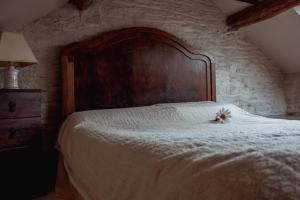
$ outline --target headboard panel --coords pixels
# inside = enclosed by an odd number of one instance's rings
[[[212,59],[206,54],[201,51],[192,48],[175,37],[165,32],[156,29],[148,28],[128,28],[110,32],[103,34],[96,38],[84,42],[74,43],[65,47],[63,50],[61,59],[62,65],[63,93],[63,114],[65,117],[73,112],[86,110],[131,107],[151,105],[156,103],[179,102],[216,100],[215,89],[215,71]]]

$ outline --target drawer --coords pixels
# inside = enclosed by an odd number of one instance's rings
[[[5,148],[17,146],[27,145],[31,144],[36,141],[39,136],[40,136],[41,122],[41,118],[37,117],[35,118],[13,119],[5,119],[0,120],[0,149]]]
[[[15,118],[32,117],[39,117],[41,114],[41,95],[40,93],[26,92],[1,92],[0,95],[0,119],[11,119]]]

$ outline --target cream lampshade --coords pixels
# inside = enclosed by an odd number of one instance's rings
[[[22,34],[5,32],[1,32],[0,35],[0,67],[5,67],[4,80],[4,88],[9,89],[19,89],[18,82],[18,74],[19,70],[15,68],[20,68],[28,66],[37,63],[37,60],[28,44]]]

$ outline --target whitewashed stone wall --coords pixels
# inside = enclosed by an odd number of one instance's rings
[[[286,74],[285,77],[285,85],[284,83],[285,89],[286,100],[287,106],[287,110],[288,114],[296,115],[300,115],[300,73],[296,73],[294,74]]]
[[[209,0],[96,0],[91,8],[86,11],[80,12],[69,4],[41,19],[28,25],[21,29],[34,51],[40,64],[22,70],[21,79],[21,85],[25,88],[40,88],[44,89],[43,98],[43,109],[46,122],[58,119],[61,99],[60,92],[61,80],[59,57],[60,51],[63,46],[76,41],[80,41],[110,30],[136,26],[152,27],[161,29],[175,35],[196,48],[202,49],[210,53],[216,61],[217,77],[217,100],[223,102],[230,102],[242,107],[251,112],[263,115],[285,114],[286,108],[282,84],[282,74],[262,52],[238,33],[228,33],[225,23],[225,17],[219,9]]]

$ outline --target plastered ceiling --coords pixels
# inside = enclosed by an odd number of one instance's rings
[[[271,58],[280,68],[283,72],[288,73],[293,73],[300,72],[300,15],[298,15],[295,9],[290,9],[290,10],[270,19],[255,24],[241,29],[240,31],[249,38],[259,47],[263,50],[265,54]],[[227,16],[236,12],[250,5],[249,4],[240,2],[233,0],[213,0],[215,3]]]
[[[17,29],[28,23],[48,14],[50,12],[62,6],[68,2],[68,0],[0,0],[0,31],[7,30],[12,30]]]

